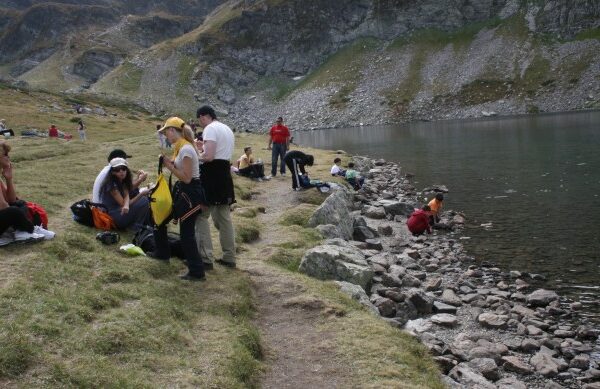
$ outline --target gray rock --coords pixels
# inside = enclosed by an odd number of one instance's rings
[[[528,334],[532,336],[538,336],[543,334],[545,332],[539,328],[535,326],[531,325],[527,325],[526,327],[527,331]]]
[[[428,314],[432,312],[433,302],[432,298],[424,294],[421,290],[417,289],[412,289],[407,292],[407,301],[409,301],[413,304],[419,314]]]
[[[420,287],[421,285],[421,281],[417,278],[412,275],[408,274],[402,280],[402,286],[407,287]]]
[[[387,214],[394,216],[398,215],[408,217],[413,213],[415,208],[415,204],[411,204],[403,202],[389,200],[385,200],[380,202],[384,209]]]
[[[439,301],[434,301],[433,304],[433,312],[437,313],[441,313],[456,314],[457,310],[458,309],[454,306],[443,303]]]
[[[460,306],[462,305],[462,301],[455,293],[452,289],[444,289],[444,290],[441,297],[440,298],[441,301],[447,304],[456,306]]]
[[[572,368],[576,368],[584,370],[588,370],[590,363],[590,359],[589,355],[585,354],[579,354],[572,359],[568,365]]]
[[[377,232],[371,228],[367,226],[357,225],[359,226],[354,226],[353,235],[353,239],[357,241],[361,241],[364,242],[368,240],[369,239],[374,239],[378,237],[379,236]]]
[[[442,278],[438,277],[432,277],[427,280],[424,286],[425,290],[427,291],[431,291],[438,290],[442,284]]]
[[[535,306],[546,307],[550,302],[560,299],[556,292],[543,289],[538,289],[527,296],[526,300],[528,304]]]
[[[393,300],[377,295],[372,295],[370,299],[371,303],[377,308],[381,316],[385,317],[390,318],[394,317],[396,313],[396,304]]]
[[[448,356],[437,356],[433,358],[440,367],[443,373],[444,374],[448,374],[451,369],[455,367],[458,363],[455,359],[447,357]]]
[[[377,229],[378,233],[383,236],[391,236],[393,233],[393,229],[391,225],[379,225]]]
[[[498,366],[494,360],[490,358],[475,358],[466,363],[475,370],[486,378],[490,380],[495,381],[499,379],[500,377],[498,370]]]
[[[487,380],[484,376],[480,374],[471,367],[464,363],[460,363],[449,372],[448,376],[464,386],[465,387],[469,387],[485,389],[494,389],[497,387]]]
[[[385,210],[383,207],[377,206],[368,206],[363,210],[362,214],[366,217],[373,219],[385,219],[386,215]]]
[[[576,336],[576,332],[575,331],[567,330],[563,330],[559,329],[555,331],[554,332],[554,336],[558,337],[559,338],[573,338]]]
[[[532,367],[515,356],[504,356],[501,358],[503,362],[503,367],[505,370],[515,372],[524,375],[528,375],[533,373]]]
[[[405,326],[405,330],[415,333],[421,333],[428,332],[430,331],[432,327],[432,323],[428,320],[420,318],[419,319],[411,320],[408,321]]]
[[[430,319],[434,324],[438,324],[439,325],[449,327],[453,327],[457,325],[458,323],[457,317],[453,315],[444,313],[440,313],[440,314],[433,315]]]
[[[340,236],[347,240],[348,240],[352,237],[353,229],[353,220],[350,214],[349,207],[350,203],[346,193],[342,190],[335,190],[331,195],[327,197],[323,203],[318,207],[308,221],[308,226],[313,228],[319,225],[331,224],[337,226],[340,232]]]
[[[373,270],[359,250],[349,247],[345,247],[330,245],[321,245],[307,251],[303,257],[299,267],[299,271],[313,277],[324,280],[332,280],[346,281],[360,286],[366,290],[370,284],[373,277]]]
[[[485,327],[499,329],[503,329],[507,328],[508,317],[504,315],[498,315],[491,313],[487,312],[479,315],[477,319],[480,324]]]
[[[384,286],[391,287],[402,287],[402,280],[398,275],[390,273],[386,273],[382,275],[382,283]]]
[[[320,225],[316,227],[316,230],[326,239],[328,239],[343,238],[342,234],[338,227],[334,225],[330,224],[326,224],[324,225]]]
[[[369,311],[379,316],[379,311],[370,301],[366,293],[362,287],[348,282],[342,281],[334,281],[339,286],[341,291],[345,294],[349,296],[353,299],[357,301],[362,305]]]
[[[378,250],[380,251],[383,250],[383,246],[380,240],[376,239],[366,239],[365,241],[367,245],[367,249]]]
[[[521,343],[520,348],[522,350],[525,352],[530,353],[538,351],[540,348],[540,342],[534,339],[529,338],[525,338]]]
[[[514,377],[506,377],[496,382],[496,387],[499,389],[527,389],[527,385],[521,381],[520,381]]]
[[[522,317],[532,317],[537,316],[536,312],[519,304],[515,304],[511,310],[512,313],[516,313]]]
[[[539,352],[532,357],[530,361],[536,372],[546,377],[555,377],[558,373],[558,363],[556,363],[554,358],[549,355],[545,353]]]

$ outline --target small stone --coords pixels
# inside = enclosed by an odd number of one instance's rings
[[[444,289],[444,290],[441,297],[440,298],[441,301],[447,304],[456,306],[460,306],[462,305],[462,301],[461,300],[455,293],[452,289]]]
[[[527,325],[526,327],[527,329],[527,333],[532,336],[538,336],[543,334],[544,332],[539,328],[532,325]]]
[[[496,385],[497,389],[527,389],[527,385],[521,381],[513,377],[506,377],[496,382]]]
[[[574,338],[576,334],[575,331],[565,330],[559,329],[555,331],[554,332],[554,336],[558,337],[559,338]]]
[[[515,372],[520,374],[527,375],[531,374],[534,370],[529,365],[522,361],[518,358],[514,356],[504,356],[501,358],[504,363],[503,366],[505,370]]]
[[[571,363],[568,365],[572,368],[576,368],[584,370],[588,370],[590,362],[590,358],[589,355],[585,354],[580,354],[576,356],[569,362]]]
[[[489,358],[475,358],[468,362],[467,364],[486,378],[490,380],[494,381],[498,380],[500,376],[499,377],[498,367],[496,363],[493,359]]]
[[[382,235],[383,236],[391,236],[393,233],[393,229],[391,225],[379,225],[377,229],[378,233]]]
[[[538,373],[546,377],[555,377],[558,373],[558,365],[553,358],[549,355],[541,352],[536,354],[531,358],[530,362]]]
[[[491,313],[487,312],[479,315],[477,319],[480,324],[485,327],[500,329],[505,329],[507,326],[508,317],[502,315],[498,315]]]
[[[383,250],[383,246],[380,240],[376,239],[366,239],[365,242],[367,243],[367,247],[368,249],[379,250],[379,251]]]
[[[526,352],[531,353],[537,351],[540,349],[540,342],[534,339],[528,338],[527,338],[522,341],[520,349]]]
[[[560,299],[556,292],[543,289],[538,289],[527,296],[527,303],[533,306],[537,306],[544,307],[548,305],[550,302]]]
[[[468,365],[464,363],[460,363],[449,372],[448,376],[455,380],[461,384],[465,387],[473,388],[488,389],[494,389],[497,387],[490,382],[484,377]]]
[[[440,313],[456,314],[457,310],[458,309],[454,306],[440,302],[441,301],[434,301],[433,304],[433,312]]]
[[[424,285],[426,291],[431,291],[438,290],[440,287],[442,283],[442,278],[438,277],[433,277],[428,279]]]
[[[443,326],[449,327],[453,327],[457,325],[458,321],[457,322],[457,317],[453,315],[444,313],[440,313],[433,316],[429,319],[435,324],[437,324]]]

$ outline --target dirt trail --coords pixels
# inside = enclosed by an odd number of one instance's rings
[[[351,372],[348,366],[342,362],[332,346],[335,342],[334,335],[319,328],[322,321],[326,320],[321,303],[304,295],[305,287],[286,271],[262,262],[271,252],[270,244],[280,242],[282,238],[276,222],[284,211],[299,204],[295,193],[291,191],[290,178],[276,178],[256,186],[261,193],[257,195],[257,204],[266,206],[266,212],[258,217],[263,226],[261,233],[263,239],[249,246],[248,260],[240,263],[241,267],[251,278],[255,287],[255,292],[258,315],[256,321],[261,333],[262,342],[266,350],[266,361],[267,368],[262,378],[261,388],[334,388],[351,387]]]

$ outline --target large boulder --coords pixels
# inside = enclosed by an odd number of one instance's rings
[[[303,257],[299,267],[299,271],[316,278],[324,280],[331,280],[346,281],[360,286],[367,291],[373,277],[373,270],[366,260],[364,254],[356,248],[348,246],[322,245],[307,251]]]
[[[361,286],[353,284],[348,282],[342,281],[336,281],[335,283],[340,287],[340,291],[357,301],[367,309],[367,310],[376,315],[379,315],[379,310],[370,301],[365,291]]]
[[[526,300],[528,304],[535,306],[546,307],[550,302],[560,299],[556,292],[543,289],[539,289],[526,296]]]
[[[308,221],[308,227],[315,227],[322,225],[331,224],[337,226],[339,232],[339,236],[347,240],[352,239],[353,229],[353,219],[350,213],[349,207],[351,206],[346,193],[342,190],[336,190],[318,207]]]
[[[384,200],[379,203],[383,206],[386,213],[394,216],[399,215],[408,217],[413,213],[415,208],[415,204],[404,202],[397,201],[393,200]]]

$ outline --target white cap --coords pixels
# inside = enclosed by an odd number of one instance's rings
[[[128,165],[127,161],[123,158],[115,158],[111,160],[110,161],[109,163],[112,169],[113,168],[120,166],[123,166],[128,167]]]

